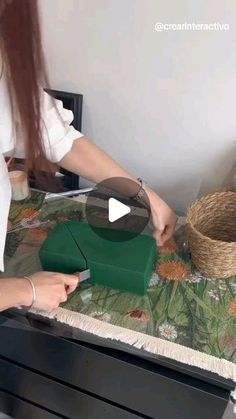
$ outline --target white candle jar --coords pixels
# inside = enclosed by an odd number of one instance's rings
[[[27,174],[24,170],[24,166],[22,165],[14,165],[10,168],[9,175],[10,181],[12,189],[12,200],[18,201],[26,199],[29,195],[29,190]]]

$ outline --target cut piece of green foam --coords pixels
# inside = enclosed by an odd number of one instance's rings
[[[44,270],[55,271],[66,273],[72,273],[89,268],[90,270],[92,283],[106,286],[142,295],[145,294],[153,269],[156,258],[156,245],[155,241],[152,237],[142,234],[135,236],[131,232],[109,229],[103,229],[103,237],[96,233],[88,224],[75,221],[69,221],[64,223],[58,224],[48,237],[41,247],[39,254],[42,266]],[[97,228],[97,232],[101,229]]]

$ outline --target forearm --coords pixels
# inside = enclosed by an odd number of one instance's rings
[[[140,189],[140,184],[137,179],[119,165],[104,152],[86,138],[82,138],[74,141],[72,148],[59,163],[63,168],[82,176],[96,183],[103,182],[103,185],[128,197],[135,197]],[[157,239],[158,245],[162,246],[169,238],[173,235],[177,218],[169,206],[151,189],[147,187],[145,189],[146,193],[144,198],[151,210],[151,214],[155,238]],[[122,181],[122,178],[129,179],[134,182]],[[116,180],[111,181],[108,180],[111,178],[116,178]]]
[[[0,278],[0,311],[2,311],[15,306],[30,305],[31,292],[30,287],[27,280],[23,278]]]
[[[86,138],[80,138],[82,139],[75,140],[71,150],[60,162],[60,166],[68,170],[96,183],[98,183],[110,178],[126,178],[134,181],[136,183],[128,182],[122,185],[122,192],[128,196],[135,196],[140,186],[140,185],[136,178],[124,169],[103,151],[89,140]]]

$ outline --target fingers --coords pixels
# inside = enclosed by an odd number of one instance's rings
[[[79,276],[75,275],[63,275],[63,282],[64,282],[67,295],[73,292],[74,292],[78,285],[79,281]]]
[[[71,289],[75,289],[77,287],[79,280],[78,276],[74,275],[60,274],[60,276],[64,284]]]
[[[62,291],[61,297],[59,303],[62,303],[67,301],[67,296],[68,298],[67,293],[65,289]]]
[[[73,285],[70,285],[66,286],[66,290],[67,294],[69,294],[73,292],[74,292],[77,287],[79,282],[77,278],[77,282]]]
[[[68,294],[72,293],[76,288],[78,285],[79,281],[79,277],[75,274],[71,275],[67,274],[52,272],[47,272],[45,271],[41,273],[46,277],[50,278],[51,276],[52,280],[55,280],[60,281],[64,287],[67,293]]]
[[[156,240],[159,247],[163,246],[167,240],[168,241],[173,235],[174,233],[174,227],[169,225],[167,225],[164,230],[160,231],[161,230],[155,230],[154,233],[154,237]]]
[[[163,239],[162,236],[163,232],[158,230],[155,230],[153,235],[156,241],[158,246],[162,246],[164,242],[163,243]]]
[[[162,239],[164,243],[170,239],[174,234],[174,230],[175,230],[173,226],[167,225],[162,235]]]

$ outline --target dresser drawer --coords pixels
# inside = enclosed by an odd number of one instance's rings
[[[141,417],[114,405],[78,390],[62,384],[54,380],[5,360],[0,359],[0,388],[4,391],[18,398],[13,402],[14,412],[18,412],[19,398],[24,400],[27,406],[27,402],[32,403],[57,415],[74,419],[137,419]],[[33,410],[31,403],[29,409]]]
[[[1,390],[0,391],[0,412],[4,413],[15,419],[55,419],[61,416],[59,416],[47,411],[17,397],[9,394]]]

